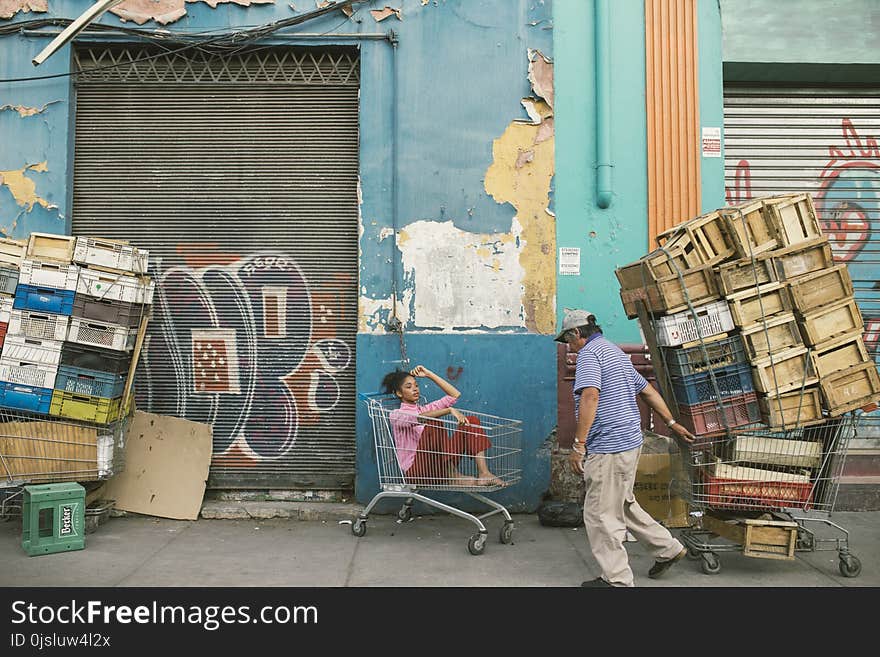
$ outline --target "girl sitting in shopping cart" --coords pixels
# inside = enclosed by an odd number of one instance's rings
[[[506,483],[489,470],[485,455],[491,444],[477,417],[465,415],[452,407],[461,394],[453,385],[419,364],[409,372],[398,370],[388,373],[383,379],[382,384],[387,393],[396,395],[400,400],[400,407],[388,415],[393,433],[398,463],[407,481],[416,484],[445,484],[458,487],[483,486],[502,486]],[[445,394],[441,399],[419,406],[420,392],[416,377],[425,377],[437,384]],[[465,476],[458,468],[460,460],[465,455],[474,457],[478,477]],[[443,422],[431,421],[451,414],[459,424],[449,436]]]

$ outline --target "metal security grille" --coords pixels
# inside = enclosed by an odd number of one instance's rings
[[[848,265],[865,323],[865,343],[876,359],[880,358],[877,341],[880,336],[880,176],[880,151],[877,140],[880,135],[880,89],[802,88],[780,90],[727,86],[724,95],[725,177],[728,203],[779,192],[808,192],[812,195],[837,260]],[[880,419],[874,413],[872,431],[880,437]]]
[[[73,234],[125,240],[149,251],[151,277],[157,283],[151,322],[138,371],[135,396],[139,409],[213,424],[214,452],[208,485],[213,488],[280,488],[345,489],[353,486],[355,457],[355,341],[357,325],[358,237],[358,118],[359,62],[357,49],[262,48],[226,56],[197,50],[167,56],[152,48],[89,47],[74,52],[77,75],[73,216]]]

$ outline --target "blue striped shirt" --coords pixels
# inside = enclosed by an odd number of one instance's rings
[[[579,352],[577,357],[575,380],[573,387],[576,419],[579,411],[580,394],[586,386],[599,389],[599,399],[595,418],[587,438],[587,453],[618,453],[639,447],[642,442],[641,418],[635,397],[649,384],[635,369],[629,357],[618,347],[604,338],[601,334],[595,334]]]

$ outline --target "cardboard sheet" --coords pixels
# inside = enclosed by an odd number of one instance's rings
[[[104,496],[115,501],[115,509],[167,518],[193,520],[197,519],[203,500],[212,452],[212,426],[177,418],[136,411],[133,417],[125,448],[125,464],[124,471],[108,480]]]

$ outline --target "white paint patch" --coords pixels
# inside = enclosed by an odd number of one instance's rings
[[[393,236],[394,232],[393,228],[389,227],[383,227],[379,233],[379,242],[383,241],[387,238]]]
[[[393,308],[393,298],[373,299],[368,297],[364,294],[359,299],[359,323],[361,332],[373,334],[385,334],[385,323],[391,316]],[[405,326],[410,320],[409,310],[412,306],[413,290],[406,290],[397,303],[397,317]]]
[[[407,240],[400,246],[404,272],[414,280],[415,305],[414,312],[416,327],[445,329],[462,328],[525,326],[522,302],[525,272],[519,261],[523,241],[517,249],[516,239],[521,236],[522,226],[514,219],[512,233],[492,235],[471,233],[456,228],[452,222],[419,221],[406,226]]]

